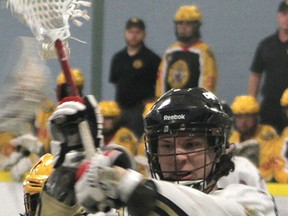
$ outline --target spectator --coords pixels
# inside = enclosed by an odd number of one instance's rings
[[[276,131],[272,126],[260,124],[258,121],[259,115],[260,105],[253,96],[244,95],[242,96],[237,96],[232,103],[231,106],[234,116],[234,129],[231,133],[229,143],[234,143],[236,146],[237,154],[246,157],[252,161],[259,169],[261,174],[265,181],[274,181],[274,170],[275,160],[279,155],[275,155],[274,149],[277,145],[279,137]]]
[[[126,47],[121,50],[114,55],[111,63],[110,80],[111,83],[115,84],[116,92],[116,100],[119,104],[122,111],[121,120],[122,124],[130,129],[139,137],[144,133],[142,114],[146,102],[155,98],[155,86],[158,67],[161,60],[160,57],[148,48],[146,46],[144,42],[145,36],[145,24],[141,19],[134,17],[127,21],[125,28],[125,33]]]
[[[181,6],[177,11],[174,17],[175,32],[177,40],[177,42],[169,46],[165,53],[159,68],[158,77],[156,84],[156,96],[160,97],[163,93],[172,88],[181,88],[202,87],[214,93],[216,89],[217,73],[218,75],[214,54],[208,45],[201,40],[200,28],[202,23],[202,14],[199,8],[193,5],[187,5],[185,6]]]
[[[120,123],[120,118],[121,112],[120,108],[117,103],[118,102],[112,101],[101,101],[99,104],[99,110],[103,117],[103,127],[104,145],[117,144],[126,148],[130,151],[132,155],[136,155],[137,141],[138,141],[135,134],[129,129],[121,126]]]
[[[276,161],[275,161],[277,166],[275,166],[275,175],[277,176],[278,182],[283,183],[288,183],[288,127],[285,127],[281,135],[277,148],[275,148],[275,152],[276,152],[282,156]],[[288,120],[288,87],[283,93],[281,97],[280,103],[283,108],[286,117]]]
[[[256,187],[262,190],[268,191],[266,184],[259,171],[257,167],[248,159],[242,156],[235,155],[231,158],[235,165],[235,168],[233,172],[230,172],[228,176],[223,177],[218,180],[217,185],[220,188],[224,188],[231,184],[243,184],[251,186]],[[234,120],[234,116],[232,110],[229,105],[225,101],[221,101],[222,107],[223,107],[223,111],[228,115],[230,122],[230,126],[229,126],[227,134],[228,134],[228,139],[229,139],[233,124]],[[234,145],[230,145],[227,151],[227,153],[234,154],[235,149]]]
[[[263,98],[261,103],[260,118],[261,123],[274,126],[277,130],[279,134],[287,124],[287,121],[282,111],[280,104],[279,105],[280,98],[283,92],[288,86],[288,57],[287,53],[288,45],[288,6],[287,1],[282,1],[279,5],[277,14],[278,30],[273,34],[262,40],[258,45],[251,67],[251,71],[248,83],[248,94],[257,97],[262,78],[265,74],[263,85],[261,91]]]
[[[69,86],[67,83],[65,76],[63,72],[60,72],[58,76],[57,77],[57,93],[56,91],[58,101],[60,101],[64,98],[71,95],[71,91]],[[85,82],[83,74],[81,70],[76,68],[73,68],[71,71],[71,75],[74,82],[77,88],[77,90],[80,96],[82,95],[82,93],[84,86],[84,82]]]

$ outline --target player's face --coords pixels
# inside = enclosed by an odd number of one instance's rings
[[[133,47],[137,47],[141,45],[142,45],[143,42],[145,37],[145,32],[141,29],[137,27],[130,27],[130,28],[125,30],[125,38],[127,46]]]
[[[214,150],[208,148],[207,138],[203,136],[191,136],[183,134],[184,135],[170,136],[165,136],[159,137],[158,146],[158,157],[161,168],[163,174],[165,179],[178,181],[201,180],[205,177],[208,176],[212,169],[213,163],[212,163],[215,158],[215,154]]]
[[[178,36],[182,38],[189,37],[193,34],[193,29],[194,31],[193,24],[192,22],[176,22],[176,29]]]
[[[103,125],[103,129],[112,129],[114,125],[114,121],[113,118],[109,117],[111,118],[107,117],[104,117]]]
[[[235,126],[237,130],[238,130],[240,134],[245,134],[249,133],[252,129],[256,127],[257,123],[257,119],[255,115],[249,114],[244,114],[242,115],[236,115],[235,118]]]
[[[279,26],[279,29],[284,31],[288,33],[288,11],[284,11],[286,12],[278,12],[277,14],[277,18]]]

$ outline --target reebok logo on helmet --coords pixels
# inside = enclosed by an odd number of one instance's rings
[[[163,118],[164,121],[177,120],[181,120],[181,119],[185,120],[185,114],[175,115],[177,114],[173,115],[164,115]]]

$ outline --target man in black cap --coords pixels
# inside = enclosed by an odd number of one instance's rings
[[[139,138],[144,131],[143,126],[143,119],[142,114],[146,103],[155,98],[155,89],[157,72],[160,61],[161,60],[159,56],[145,46],[144,42],[145,36],[145,26],[144,21],[136,17],[132,17],[126,22],[125,29],[125,33],[126,47],[114,54],[111,64],[110,76],[109,81],[115,85],[116,95],[116,100],[119,104],[121,108],[121,121],[122,125],[127,127],[133,131]]]
[[[278,7],[277,15],[278,29],[275,33],[263,39],[258,46],[250,69],[251,69],[248,86],[248,94],[257,97],[259,88],[261,83],[262,74],[265,74],[264,82],[261,91],[263,98],[261,103],[260,118],[262,124],[269,124],[275,127],[279,133],[280,133],[287,124],[284,114],[279,103],[282,93],[288,86],[288,0],[281,2]]]

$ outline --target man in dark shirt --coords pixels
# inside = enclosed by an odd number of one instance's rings
[[[144,131],[143,128],[143,120],[142,115],[145,103],[155,98],[155,90],[157,71],[161,60],[159,56],[145,46],[144,42],[145,36],[145,24],[141,19],[134,17],[127,21],[125,29],[125,33],[126,47],[115,54],[112,59],[110,75],[110,82],[115,84],[116,92],[116,100],[119,104],[122,112],[121,121],[123,125],[133,130],[138,137],[140,137]]]
[[[262,75],[265,76],[261,91],[263,98],[261,105],[260,115],[261,123],[269,124],[275,127],[279,133],[280,133],[287,124],[285,117],[279,102],[283,92],[288,86],[288,5],[287,1],[282,1],[279,6],[277,14],[277,19],[279,27],[277,32],[267,37],[260,42],[258,46],[252,63],[248,86],[248,94],[257,97]]]

